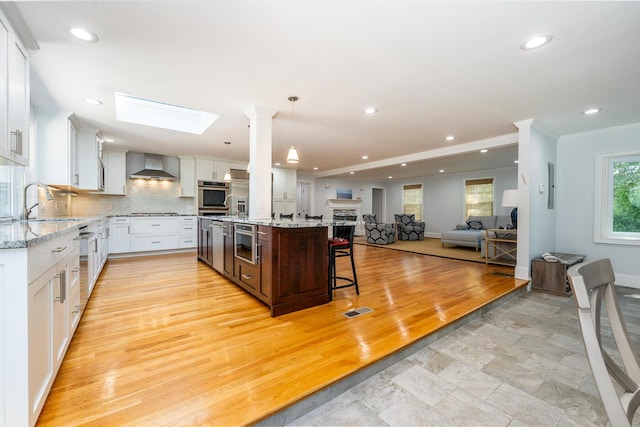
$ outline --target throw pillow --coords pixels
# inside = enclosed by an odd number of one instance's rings
[[[470,229],[477,230],[481,230],[483,229],[483,225],[482,222],[478,221],[469,221],[467,223]]]
[[[464,222],[456,225],[456,230],[468,230],[470,228],[468,224],[465,222]]]

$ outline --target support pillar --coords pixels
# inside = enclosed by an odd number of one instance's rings
[[[245,112],[250,122],[250,166],[249,189],[249,219],[256,220],[270,220],[272,205],[272,118],[277,112],[276,108],[255,105],[251,105]]]

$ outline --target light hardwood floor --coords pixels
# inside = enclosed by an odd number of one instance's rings
[[[265,306],[204,264],[197,261],[194,253],[110,260],[101,276],[69,349],[38,422],[38,426],[106,425],[243,425],[255,423],[415,342],[488,303],[523,286],[526,282],[495,273],[513,272],[513,268],[458,261],[356,245],[355,254],[361,294],[356,296],[353,288],[336,291],[332,303],[273,318]],[[370,307],[373,312],[349,319],[342,314],[348,309]],[[338,269],[347,272],[349,266],[341,260]]]

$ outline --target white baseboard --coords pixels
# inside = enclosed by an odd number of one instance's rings
[[[615,284],[621,286],[633,288],[640,289],[640,276],[629,275],[623,274],[617,274],[616,272],[615,277],[616,277]]]
[[[440,239],[441,237],[441,233],[435,232],[425,232],[425,237],[430,238],[435,238]]]

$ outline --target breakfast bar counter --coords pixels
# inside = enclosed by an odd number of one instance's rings
[[[328,284],[328,257],[327,253],[328,227],[334,225],[346,225],[346,221],[331,221],[253,220],[235,217],[199,217],[198,253],[199,259],[209,264],[229,279],[269,307],[272,317],[330,302]],[[222,224],[221,241],[216,242],[214,237],[207,233],[213,223]],[[213,259],[222,259],[220,267],[209,262]],[[208,258],[207,254],[210,248],[213,252]]]

